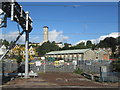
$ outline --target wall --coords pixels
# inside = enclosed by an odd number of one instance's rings
[[[91,50],[89,50],[85,52],[83,58],[83,60],[95,60],[95,52]]]

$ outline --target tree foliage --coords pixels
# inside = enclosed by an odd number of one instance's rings
[[[53,51],[58,51],[59,49],[59,48],[56,44],[55,46],[55,42],[52,42],[52,43],[48,41],[48,42],[43,43],[40,47],[39,45],[36,50],[37,50],[39,56],[43,56],[44,55],[48,52]]]
[[[111,48],[113,53],[114,52],[115,52],[116,47],[117,43],[116,39],[112,37],[109,37],[105,38],[105,39],[100,41],[98,45],[98,48]]]
[[[60,50],[66,50],[70,49],[69,45],[71,44],[65,43],[64,42],[64,47]]]
[[[120,58],[119,60],[112,62],[113,67],[113,71],[118,72],[120,72]]]
[[[92,48],[93,46],[92,42],[89,40],[86,42],[86,48]]]
[[[7,47],[10,45],[8,41],[6,40],[0,40],[2,41],[2,45],[5,45]]]
[[[117,45],[120,45],[120,36],[116,38]]]
[[[80,43],[73,47],[76,49],[85,49],[86,47],[84,42],[82,42]]]

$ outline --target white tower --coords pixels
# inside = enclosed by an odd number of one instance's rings
[[[48,40],[48,27],[46,26],[43,27],[44,32],[43,36],[44,34],[44,38],[43,42],[47,42]]]

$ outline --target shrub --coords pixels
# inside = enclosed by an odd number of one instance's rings
[[[78,68],[73,72],[77,74],[82,74],[83,72],[83,70],[79,68]]]

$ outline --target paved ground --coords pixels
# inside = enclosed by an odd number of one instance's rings
[[[100,83],[89,80],[80,75],[72,73],[65,73],[54,72],[50,73],[40,73],[38,77],[36,78],[31,78],[27,79],[21,78],[17,78],[14,80],[9,82],[4,85],[3,86],[3,87],[10,88],[24,88],[22,87],[27,88],[37,88],[52,87],[69,87],[67,86],[72,87],[103,87],[101,88],[106,87],[118,87],[118,83]]]

